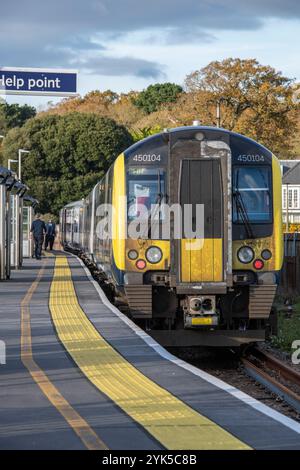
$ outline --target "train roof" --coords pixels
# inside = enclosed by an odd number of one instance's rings
[[[263,153],[268,154],[271,158],[272,152],[264,146],[256,141],[250,138],[238,133],[221,128],[208,126],[181,126],[183,127],[172,128],[148,137],[137,142],[124,151],[125,157],[129,156],[132,152],[138,150],[138,148],[146,144],[156,140],[163,140],[168,141],[170,136],[175,135],[181,133],[183,137],[188,138],[192,133],[203,132],[207,132],[209,138],[212,134],[217,134],[215,137],[219,134],[219,139],[229,140],[233,138],[237,141],[243,142],[248,145],[255,146],[260,149]]]

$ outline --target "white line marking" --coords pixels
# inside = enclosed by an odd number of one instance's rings
[[[93,278],[81,259],[71,253],[67,252],[77,259],[83,268],[88,278],[95,288],[102,302],[125,323],[146,343],[159,354],[163,358],[190,372],[226,392],[265,415],[279,422],[299,434],[300,434],[300,424],[288,417],[271,408],[266,405],[261,403],[252,397],[234,387],[196,367],[187,363],[171,354],[167,351],[143,330],[121,312],[113,305],[109,301],[98,283]]]

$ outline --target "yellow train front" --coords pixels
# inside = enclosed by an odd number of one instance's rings
[[[193,126],[173,129],[140,141],[118,157],[106,175],[85,201],[82,249],[91,256],[104,273],[118,295],[126,299],[129,306],[130,316],[146,327],[151,335],[165,346],[236,346],[264,339],[283,257],[281,210],[281,175],[278,160],[269,150],[249,138],[222,129]],[[103,204],[112,205],[110,216],[103,208]]]

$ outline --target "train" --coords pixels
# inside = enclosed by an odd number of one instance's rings
[[[281,173],[278,159],[270,150],[252,139],[225,129],[195,125],[170,129],[146,138],[132,145],[116,158],[104,177],[95,186],[86,198],[66,205],[60,212],[61,241],[65,249],[81,252],[99,270],[115,296],[126,303],[129,317],[146,329],[155,340],[169,347],[204,346],[240,347],[264,340],[273,315],[272,308],[283,260],[283,241],[281,195]]]

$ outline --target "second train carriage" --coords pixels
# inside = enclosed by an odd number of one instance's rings
[[[65,245],[81,249],[105,274],[117,294],[123,296],[128,303],[131,316],[146,325],[151,335],[166,345],[173,346],[201,345],[234,346],[264,339],[283,257],[281,210],[281,174],[278,160],[269,150],[256,142],[239,134],[216,128],[193,126],[173,129],[150,137],[135,144],[118,156],[107,173],[85,200],[70,204],[61,211],[62,240]],[[172,211],[166,216],[166,207],[182,207],[180,215],[182,223],[189,208],[191,218],[188,235],[183,230],[180,237],[175,237],[178,221]],[[113,212],[109,219],[111,237],[99,237],[106,215],[102,204],[112,204]],[[194,239],[198,206],[204,208],[202,233]],[[131,237],[127,228],[139,224],[139,236]],[[154,218],[152,210],[144,215],[138,209],[139,204],[158,211]]]

